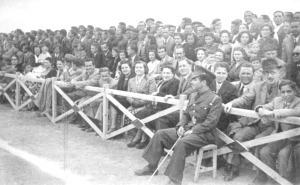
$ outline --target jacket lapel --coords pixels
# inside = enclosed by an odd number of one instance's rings
[[[261,103],[264,103],[265,105],[267,94],[267,86],[266,82],[264,83],[263,84],[261,90]]]
[[[182,90],[183,92],[187,89],[185,89],[191,78],[193,74],[191,73],[193,72],[191,72],[185,81],[185,82],[183,85]]]

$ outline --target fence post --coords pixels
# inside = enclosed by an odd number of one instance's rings
[[[103,99],[103,132],[105,140],[106,138],[106,133],[108,129],[108,100],[106,96],[107,94],[107,89],[109,89],[109,85],[108,84],[104,84]]]
[[[17,109],[20,105],[20,99],[21,101],[20,96],[20,92],[21,90],[19,82],[20,77],[20,73],[18,71],[16,74],[16,83],[15,81],[16,85],[15,95],[16,105]]]
[[[184,103],[187,98],[187,95],[181,94],[179,98],[180,102],[179,100],[179,106],[180,116],[180,120],[182,118],[184,109]]]
[[[57,78],[56,77],[52,77],[52,122],[55,123],[55,121],[54,121],[57,116],[57,93],[54,87],[55,87]]]

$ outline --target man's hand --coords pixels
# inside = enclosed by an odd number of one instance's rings
[[[164,101],[166,101],[170,98],[174,99],[174,96],[170,95],[166,95],[164,98]]]
[[[185,132],[184,135],[185,136],[187,136],[191,134],[192,132],[192,130],[189,130]]]
[[[180,126],[177,131],[177,135],[180,137],[181,136],[183,136],[185,131],[183,126]]]
[[[232,103],[230,102],[226,104],[225,103],[224,110],[226,113],[229,113],[232,107]]]
[[[271,111],[264,109],[259,109],[259,116],[262,117],[267,116],[268,117],[273,116],[274,112],[273,114],[273,111]]]

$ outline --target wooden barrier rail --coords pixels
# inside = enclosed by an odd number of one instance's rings
[[[104,88],[84,86],[84,90],[97,92],[97,94],[85,101],[77,105],[56,85],[64,82],[55,81],[57,80],[52,77],[52,116],[48,115],[47,117],[54,123],[71,114],[74,112],[78,112],[97,133],[104,139],[108,139],[127,131],[136,127],[136,125],[131,124],[109,134],[105,134],[108,128],[108,108],[109,102],[115,105],[131,120],[140,124],[140,128],[148,135],[152,138],[153,134],[145,125],[147,123],[175,111],[179,110],[181,115],[188,102],[185,96],[180,96],[180,100],[170,99],[166,102],[165,102],[163,97],[154,96],[136,93],[127,92],[118,90],[108,89],[108,85],[105,85]],[[5,74],[5,76],[13,79],[6,87],[2,88],[0,86],[0,95],[3,94],[8,100],[14,109],[18,111],[36,98],[37,95],[33,95],[22,81],[41,82],[45,80],[25,77],[20,77],[19,75]],[[159,112],[141,120],[138,119],[132,114],[115,99],[113,95],[137,98],[149,101],[154,101],[162,103],[167,103],[173,105],[173,106],[165,110]],[[279,133],[248,141],[242,143],[246,148],[250,148],[293,137],[300,136],[300,128],[294,128],[296,129],[286,131]],[[103,98],[103,126],[102,131],[88,118],[81,109],[102,96]],[[281,184],[288,185],[292,184],[286,180],[273,170],[262,162],[249,152],[242,152],[241,154],[265,173]],[[57,93],[59,93],[73,108],[58,116],[56,110],[56,101]],[[258,114],[255,111],[235,108],[232,108],[229,114],[255,118],[259,118]],[[288,124],[292,124],[300,126],[300,117],[288,117],[279,119],[270,118],[270,120]],[[20,105],[19,99],[21,86],[31,98],[22,105]],[[6,92],[15,82],[16,84],[16,103],[10,98]],[[217,136],[227,144],[233,142],[233,140],[219,130],[217,128]],[[218,149],[218,155],[228,154],[233,151],[229,148],[225,146]],[[204,154],[204,158],[212,157],[212,152],[208,152]]]

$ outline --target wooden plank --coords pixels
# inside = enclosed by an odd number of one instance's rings
[[[20,73],[17,73],[16,78],[17,79],[16,82],[15,98],[16,103],[16,107],[19,107],[20,105],[20,99],[21,101],[20,92],[21,90],[20,85],[18,81],[18,80],[20,77]]]
[[[51,120],[54,124],[55,123],[55,119],[57,116],[57,93],[54,87],[57,79],[56,77],[52,77],[52,85],[51,83],[52,87],[52,116]]]
[[[108,100],[106,96],[107,96],[107,90],[109,89],[109,85],[108,84],[104,84],[104,88],[103,101],[103,115],[102,117],[103,121],[102,119],[103,123],[103,136],[105,140],[106,138],[106,133],[108,129]]]
[[[237,115],[242,116],[255,118],[259,118],[258,114],[255,111],[251,110],[242,109],[236,108],[232,108],[229,112],[229,114]],[[284,123],[288,123],[291,124],[300,125],[300,118],[298,117],[288,117],[286,118],[277,119],[273,118],[269,118],[271,119],[269,120],[276,121]]]
[[[45,81],[45,79],[40,78],[36,78],[23,76],[19,78],[24,81],[36,82],[40,82],[41,83]]]
[[[276,181],[281,184],[286,185],[292,185],[290,182],[283,178],[281,176],[268,166],[255,157],[254,155],[249,152],[244,152],[240,154],[243,156],[256,166],[261,169],[261,170],[267,174]],[[235,140],[233,140],[229,137],[223,133],[219,130],[217,128],[217,132],[219,133],[219,138],[223,140],[226,144],[233,142]],[[219,153],[218,154],[219,156]]]
[[[124,107],[113,97],[109,94],[107,94],[107,98],[121,110],[127,117],[133,121],[137,119],[133,114],[132,114]],[[154,134],[153,133],[150,129],[147,128],[143,122],[142,122],[144,126],[140,128],[151,138],[152,138]]]
[[[98,135],[99,133],[99,135],[102,139],[106,139],[104,137],[104,135],[100,129],[88,118],[89,117],[85,115],[83,111],[80,111],[78,112],[81,117],[95,130]]]
[[[131,124],[129,125],[128,125],[117,130],[111,133],[106,135],[106,139],[108,139],[118,135],[134,128],[136,127],[132,124]]]
[[[300,136],[300,128],[296,128],[294,129],[267,136],[261,138],[255,139],[248,141],[242,143],[245,147],[250,148],[265,144],[266,144],[284,139],[287,139],[293,137]],[[227,147],[223,147],[219,149],[218,150],[218,155],[222,155],[225,154],[230,153],[233,151],[229,148]],[[224,132],[218,131],[217,132],[218,136],[221,138],[225,139],[225,136],[228,136],[223,133]],[[211,152],[207,152],[204,156],[204,158],[207,158],[212,157],[212,153]]]
[[[18,107],[17,106],[17,111],[21,110],[23,108],[31,102],[33,101],[33,100],[29,98],[28,100]],[[38,94],[34,95],[33,95],[36,99],[38,95]]]
[[[176,105],[180,104],[178,99],[171,99],[171,98],[166,101],[165,102],[164,97],[155,96],[144,94],[129,92],[124,91],[116,90],[109,89],[108,92],[109,94],[122,96],[136,98],[145,100],[158,102],[171,104]]]
[[[103,93],[100,93],[92,97],[86,101],[82,103],[81,102],[78,106],[78,108],[81,108],[89,104],[95,100],[102,97],[103,95]],[[65,100],[72,106],[76,104],[60,89],[56,84],[54,87],[57,92],[61,95],[62,95],[63,98],[65,98]],[[73,113],[74,112],[73,109],[71,109],[59,116],[54,119],[54,122],[56,122]]]
[[[0,89],[3,89],[5,92],[9,87],[10,89],[10,86],[14,84],[16,81],[16,79],[15,79],[11,81],[8,85],[3,88],[0,86]],[[2,94],[0,91],[0,96]]]
[[[17,110],[17,106],[15,105],[13,101],[5,91],[4,95],[14,109],[15,110]]]
[[[174,105],[176,106],[173,106],[169,108],[156,113],[152,115],[141,120],[143,123],[147,123],[154,120],[164,116],[173,112],[179,110],[179,105]]]

